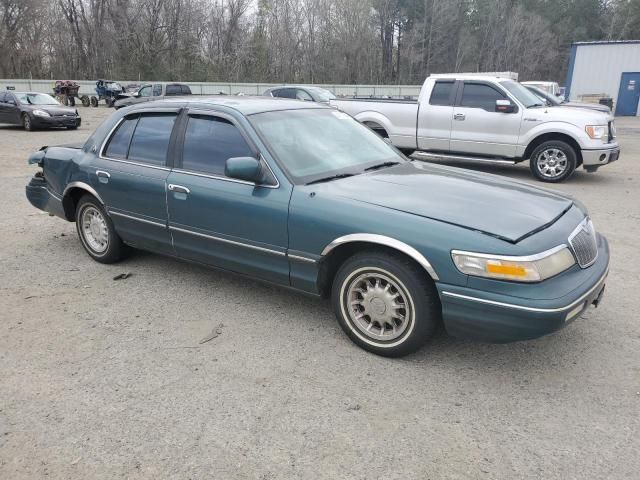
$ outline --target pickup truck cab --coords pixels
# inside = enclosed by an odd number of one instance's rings
[[[422,88],[417,102],[402,100],[331,100],[331,105],[353,117],[389,139],[395,146],[407,154],[420,150],[423,158],[432,158],[514,164],[526,160],[530,160],[531,171],[537,179],[547,182],[560,182],[568,178],[578,166],[582,165],[589,172],[618,159],[620,150],[616,139],[613,115],[601,112],[560,106],[547,106],[536,96],[519,83],[505,78],[485,76],[451,76],[428,77]]]
[[[188,85],[179,83],[157,83],[153,84],[144,84],[134,93],[120,96],[112,105],[117,109],[140,103],[158,100],[161,100],[166,97],[170,97],[192,95],[191,89]]]

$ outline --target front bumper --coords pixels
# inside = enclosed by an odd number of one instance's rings
[[[79,127],[81,124],[81,116],[54,116],[46,117],[31,115],[32,125],[37,128],[67,127]]]
[[[583,166],[587,171],[592,172],[596,170],[601,166],[611,163],[619,159],[620,153],[620,147],[616,144],[615,144],[602,149],[582,149],[581,153],[582,153]]]
[[[437,284],[442,306],[443,320],[448,333],[456,337],[469,338],[495,343],[504,343],[532,339],[557,331],[577,318],[592,304],[598,305],[602,297],[609,269],[609,249],[607,241],[603,236],[599,236],[598,257],[595,264],[577,273],[585,279],[569,293],[559,298],[551,299],[530,299],[481,291],[472,288],[441,284]],[[564,279],[562,274],[546,282],[574,281],[575,275]]]

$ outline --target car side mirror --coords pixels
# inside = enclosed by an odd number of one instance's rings
[[[495,109],[496,112],[505,113],[511,113],[515,112],[516,108],[516,107],[510,100],[502,99],[498,99],[500,100],[496,100]]]
[[[259,160],[253,157],[234,157],[226,160],[225,167],[225,175],[230,178],[256,183],[260,181],[262,168]]]

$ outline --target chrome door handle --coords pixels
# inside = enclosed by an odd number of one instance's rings
[[[169,183],[168,188],[169,190],[176,193],[180,193],[189,194],[190,190],[186,187],[180,185],[170,184]]]
[[[110,178],[111,176],[108,172],[100,170],[98,170],[95,172],[98,177],[103,177]]]
[[[466,118],[464,114],[461,114],[459,113],[454,115],[454,120],[462,121]]]

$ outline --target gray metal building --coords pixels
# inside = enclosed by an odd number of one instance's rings
[[[572,101],[593,101],[599,97],[609,97],[613,99],[615,115],[633,116],[640,115],[640,109],[638,105],[640,97],[640,40],[634,41],[609,41],[577,42],[572,44],[567,72],[565,96]]]

